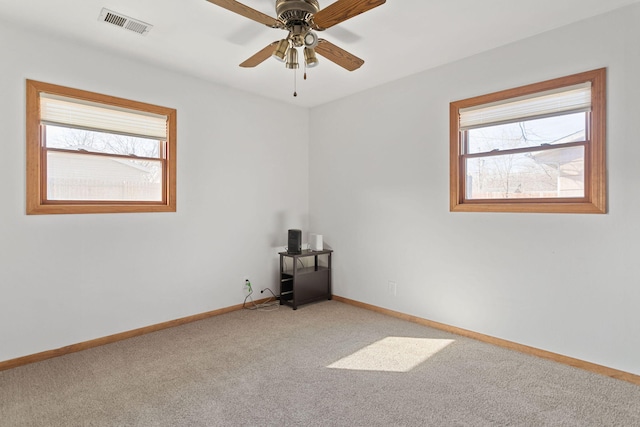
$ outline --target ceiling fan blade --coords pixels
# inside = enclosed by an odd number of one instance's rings
[[[314,29],[319,30],[324,30],[360,14],[383,4],[387,1],[385,0],[338,0],[316,13],[313,18]]]
[[[349,71],[353,71],[359,68],[364,64],[364,60],[361,59],[346,51],[323,39],[319,39],[318,44],[315,48],[315,52]]]
[[[273,53],[276,47],[279,42],[275,41],[264,48],[240,64],[241,67],[249,68],[254,67],[258,65],[270,57]]]
[[[228,10],[255,21],[273,28],[282,28],[283,26],[281,22],[276,19],[234,0],[206,0],[212,3]]]

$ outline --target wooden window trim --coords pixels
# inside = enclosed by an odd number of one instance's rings
[[[545,213],[606,213],[606,88],[606,67],[581,73],[471,98],[450,103],[450,212],[522,212]],[[465,200],[462,158],[462,143],[459,128],[459,113],[461,109],[536,93],[581,83],[591,81],[592,110],[590,114],[590,142],[585,153],[585,199],[538,199],[477,201]]]
[[[69,214],[102,213],[176,212],[176,161],[177,113],[175,109],[130,100],[42,82],[26,80],[26,189],[26,213],[30,215],[35,214]],[[167,116],[168,137],[166,143],[166,152],[163,182],[163,202],[110,201],[46,201],[44,192],[46,175],[44,158],[45,151],[42,147],[40,120],[40,96],[41,92],[109,105]]]

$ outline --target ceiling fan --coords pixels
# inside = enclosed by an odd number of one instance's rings
[[[354,71],[363,65],[364,61],[354,55],[323,39],[319,39],[315,31],[322,31],[353,17],[383,4],[387,0],[338,0],[321,10],[317,0],[276,0],[275,6],[277,18],[272,17],[234,0],[206,0],[212,3],[269,27],[288,31],[287,37],[271,43],[240,64],[241,67],[255,67],[271,56],[285,63],[286,68],[295,69],[299,68],[297,48],[302,48],[304,53],[305,66],[311,68],[318,64],[316,53],[349,71]]]

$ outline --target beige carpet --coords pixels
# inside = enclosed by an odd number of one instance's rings
[[[500,426],[507,425],[530,426],[552,425],[573,426],[640,426],[640,387],[624,382],[471,340],[334,301],[301,306],[296,312],[286,307],[273,311],[240,311],[0,373],[0,426]]]

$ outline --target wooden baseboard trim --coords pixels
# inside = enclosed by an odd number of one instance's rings
[[[523,353],[547,359],[577,368],[632,383],[640,386],[640,375],[637,375],[600,365],[532,347],[498,338],[437,322],[402,313],[342,297],[333,295],[334,300],[387,315],[455,334]]]
[[[178,326],[235,311],[243,309],[243,305],[240,304],[224,308],[194,315],[172,320],[165,322],[136,329],[70,345],[56,349],[46,351],[0,362],[0,371],[6,370],[49,359],[84,350],[139,336],[169,328]],[[256,300],[254,304],[261,304],[273,298],[265,298],[260,300]]]
[[[640,386],[640,376],[630,373],[536,348],[437,322],[334,295],[331,296],[333,300],[412,322],[509,349],[547,359],[577,368],[603,375],[635,384]],[[244,305],[240,304],[224,308],[181,318],[75,344],[59,348],[0,362],[0,371],[6,370],[84,350],[112,343],[123,340],[205,319],[242,309]],[[269,300],[270,298],[254,301],[257,305]]]

